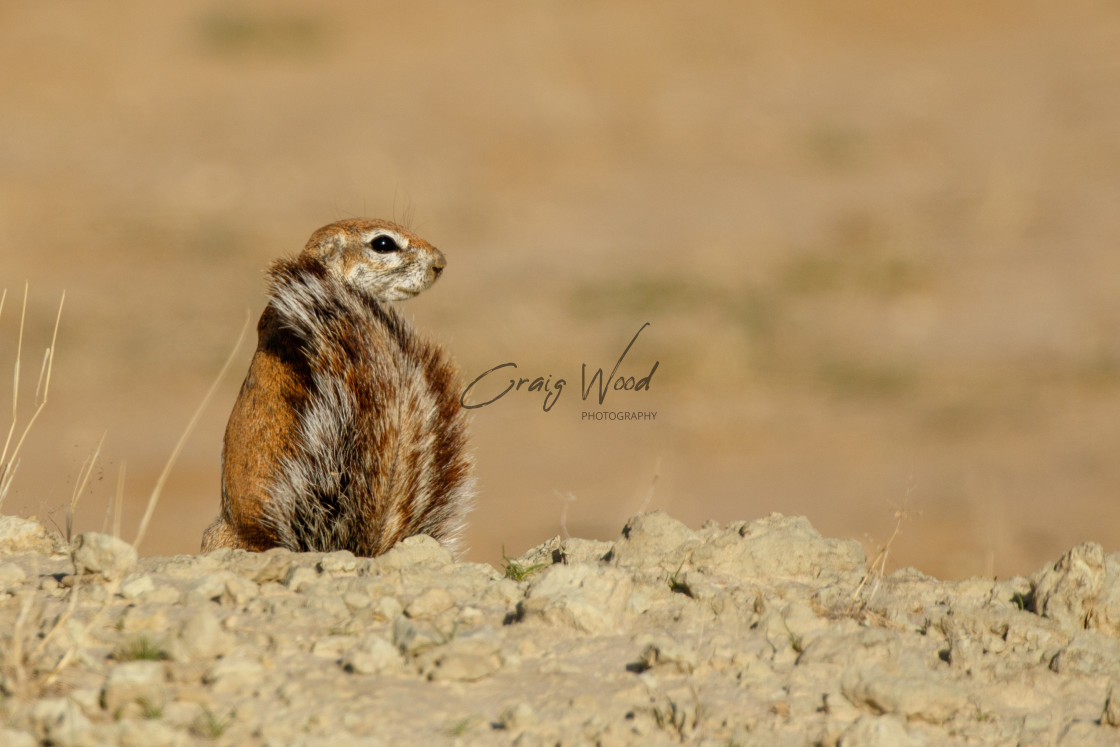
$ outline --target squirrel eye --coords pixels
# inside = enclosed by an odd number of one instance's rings
[[[383,234],[374,238],[369,242],[372,249],[379,253],[386,253],[397,252],[401,250],[400,246],[389,236]]]

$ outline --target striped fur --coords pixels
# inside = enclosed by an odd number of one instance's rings
[[[227,429],[223,461],[223,512],[204,536],[203,551],[229,546],[260,550],[276,545],[297,551],[349,550],[359,556],[377,556],[405,537],[424,532],[454,548],[473,494],[472,462],[466,452],[466,416],[460,405],[456,372],[439,347],[416,336],[395,310],[379,299],[413,296],[434,281],[445,260],[437,250],[392,223],[348,220],[337,233],[322,228],[298,257],[277,261],[269,271],[270,301],[260,322],[258,349]],[[389,229],[407,251],[387,258],[360,254],[372,230]],[[408,278],[388,288],[382,260],[394,262],[394,273]]]

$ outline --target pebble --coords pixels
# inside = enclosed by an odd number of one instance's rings
[[[380,674],[400,670],[403,666],[403,660],[399,651],[393,644],[377,635],[368,635],[361,638],[359,642],[343,654],[341,662],[344,669],[353,673],[367,675]]]
[[[54,537],[48,530],[35,520],[12,516],[0,515],[0,557],[24,553],[35,553],[48,556],[58,553],[60,549]]]
[[[99,574],[106,580],[117,580],[126,573],[136,564],[138,556],[134,546],[116,537],[95,532],[86,532],[77,536],[74,541],[72,558],[77,573],[92,573]]]
[[[158,661],[132,661],[115,665],[109,672],[102,695],[102,706],[111,714],[115,714],[126,705],[133,703],[152,708],[162,708],[166,695],[164,687],[165,673],[163,663]]]

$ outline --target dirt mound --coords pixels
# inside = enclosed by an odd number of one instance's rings
[[[137,558],[129,544],[89,532],[67,550],[35,523],[6,516],[0,523],[0,610],[3,657],[0,743],[184,745],[206,737],[228,744],[386,744],[417,743],[613,744],[695,742],[717,744],[941,744],[949,741],[1114,744],[1120,720],[1120,606],[1120,553],[1106,556],[1097,544],[1082,544],[1030,578],[942,582],[909,568],[881,577],[870,571],[858,542],[822,538],[805,518],[780,516],[691,529],[661,512],[632,518],[615,543],[557,538],[508,563],[504,574],[488,565],[459,562],[428,537],[413,537],[375,560],[342,553],[319,554],[218,552],[209,555]]]

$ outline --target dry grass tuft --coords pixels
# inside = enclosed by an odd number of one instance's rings
[[[80,628],[68,625],[78,607],[81,579],[75,566],[72,570],[72,585],[63,612],[53,621],[42,616],[42,609],[34,609],[38,597],[34,592],[23,595],[17,620],[9,634],[0,633],[0,690],[6,694],[28,697],[46,691],[81,650],[90,633],[109,610],[123,580],[123,576],[113,577],[104,588],[104,601]],[[132,545],[135,550],[141,543],[168,476],[186,441],[232,363],[248,329],[248,316],[237,341],[211,386],[196,409],[166,463],[148,499],[146,510]],[[6,442],[3,460],[5,488],[10,482],[19,449],[27,432],[46,401],[54,343],[48,348],[44,363],[45,376],[41,376],[42,396],[33,415],[9,457]],[[66,535],[70,540],[72,512],[100,453],[100,442],[92,457],[85,463],[67,514]],[[122,467],[118,488],[115,527],[119,534],[119,513],[122,496],[124,472]],[[64,631],[72,641],[60,649],[48,647]],[[17,348],[16,383],[18,391],[19,366],[19,352]],[[9,444],[15,429],[15,416],[8,437]]]
[[[65,291],[60,300],[51,343],[45,352],[35,393],[35,407],[27,423],[13,445],[13,441],[19,420],[19,393],[23,338],[25,326],[27,301],[29,293],[29,284],[25,283],[14,366],[13,385],[12,420],[0,456],[0,507],[8,493],[19,464],[20,453],[28,434],[47,403],[54,357],[55,345],[65,297]],[[8,290],[4,289],[0,296],[0,316]]]
[[[900,535],[903,521],[912,517],[912,512],[904,508],[897,508],[893,514],[895,523],[891,534],[868,565],[868,569],[857,588],[853,591],[849,605],[845,611],[845,615],[858,618],[866,618],[875,616],[870,608],[881,584],[886,574],[886,566],[891,546],[896,539]]]

